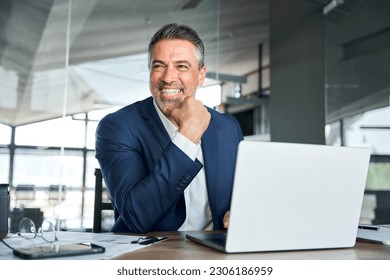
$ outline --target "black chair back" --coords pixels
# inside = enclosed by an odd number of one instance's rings
[[[94,212],[93,227],[92,232],[97,233],[101,233],[102,231],[102,211],[105,210],[112,210],[112,206],[111,203],[103,201],[103,178],[101,170],[99,168],[95,168],[95,195],[94,208]]]

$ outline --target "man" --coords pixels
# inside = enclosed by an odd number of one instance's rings
[[[99,124],[96,133],[96,155],[112,199],[115,215],[115,223],[111,230],[115,232],[130,232],[143,233],[153,231],[222,229],[227,226],[237,148],[238,144],[243,138],[241,129],[236,119],[231,116],[219,113],[205,106],[195,98],[197,87],[202,85],[206,74],[203,43],[194,30],[187,26],[176,24],[169,24],[162,27],[152,38],[149,47],[150,90],[153,97],[137,102],[103,118]]]

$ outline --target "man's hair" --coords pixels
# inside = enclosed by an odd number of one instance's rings
[[[151,66],[151,55],[154,48],[157,43],[162,40],[169,39],[177,39],[186,40],[192,43],[195,47],[197,55],[198,61],[198,68],[204,67],[204,45],[202,41],[195,30],[188,26],[182,24],[172,23],[164,26],[157,31],[151,39],[148,49],[148,63],[149,69]]]

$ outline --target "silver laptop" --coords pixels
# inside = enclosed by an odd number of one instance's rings
[[[353,247],[356,241],[357,232],[370,156],[370,150],[366,148],[353,148],[318,145],[266,142],[242,141],[239,146],[234,181],[229,228],[226,232],[211,234],[206,232],[202,233],[187,233],[186,237],[194,241],[228,253],[317,249]]]

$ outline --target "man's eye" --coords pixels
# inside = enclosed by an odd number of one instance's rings
[[[178,67],[178,69],[182,70],[186,70],[190,68],[186,65],[181,64],[181,65],[176,66]]]
[[[156,64],[154,65],[153,65],[152,69],[154,70],[158,70],[156,71],[163,69],[164,66],[160,64]]]

